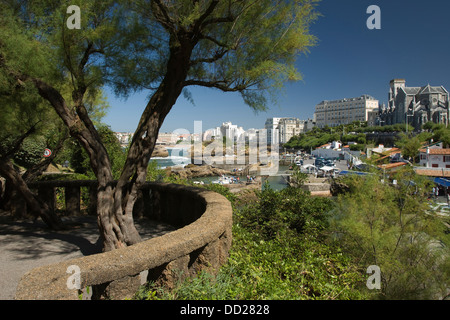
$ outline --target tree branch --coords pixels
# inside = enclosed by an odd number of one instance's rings
[[[166,6],[164,6],[160,0],[152,0],[152,4],[154,5],[154,10],[152,10],[155,18],[162,24],[165,29],[169,31],[169,33],[174,33],[176,30],[174,22],[172,20],[168,14],[168,10]]]
[[[223,50],[217,50],[215,54],[211,58],[207,58],[191,60],[190,63],[191,66],[201,63],[212,63],[221,59],[225,54],[229,52],[229,50],[221,49]]]
[[[37,123],[33,125],[30,129],[19,137],[12,143],[12,147],[8,150],[1,150],[2,155],[0,158],[0,160],[4,160],[10,158],[13,154],[17,152],[25,139],[29,136],[35,132],[36,126],[40,121],[37,122]]]
[[[219,2],[219,0],[213,0],[205,11],[194,24],[193,31],[194,35],[199,33],[203,25],[203,23],[208,16],[212,13]]]
[[[218,40],[217,39],[207,35],[201,33],[198,35],[198,39],[201,40],[203,39],[208,40],[214,43],[220,47],[228,49],[230,48],[230,45],[227,44]]]
[[[216,88],[221,90],[225,92],[241,92],[247,88],[244,84],[240,84],[235,86],[231,86],[229,82],[221,80],[222,81],[209,81],[195,80],[191,79],[193,80],[188,80],[184,81],[184,86],[193,86],[191,85],[202,86],[212,88]]]

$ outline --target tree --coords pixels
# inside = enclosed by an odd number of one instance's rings
[[[433,214],[427,202],[422,200],[427,197],[431,187],[429,180],[423,177],[417,176],[411,168],[395,173],[391,178],[396,180],[397,184],[388,184],[388,181],[381,182],[379,176],[375,174],[362,177],[356,177],[348,178],[344,181],[347,187],[347,191],[339,196],[333,222],[336,238],[344,247],[346,251],[352,254],[364,270],[373,264],[381,269],[381,290],[376,292],[378,297],[386,299],[432,299],[438,296],[445,296],[450,284],[448,270],[450,259],[448,235],[445,234],[446,227],[440,217]]]
[[[5,209],[12,211],[14,217],[23,218],[26,214],[21,206],[17,208],[18,201],[17,196],[21,197],[20,203],[26,203],[31,213],[37,217],[41,217],[50,228],[58,229],[63,227],[59,218],[49,210],[46,204],[41,202],[28,187],[26,183],[31,182],[47,168],[60,149],[64,140],[67,136],[61,127],[57,133],[53,130],[58,124],[52,110],[42,100],[32,88],[26,87],[19,89],[6,83],[1,83],[0,90],[0,103],[2,107],[0,118],[0,126],[2,130],[0,134],[0,173],[6,180],[5,192],[1,196],[1,206]],[[54,153],[44,160],[43,155],[45,147],[51,147]]]
[[[404,133],[400,133],[397,140],[396,144],[401,148],[402,156],[407,159],[411,159],[412,164],[413,162],[414,164],[419,154],[419,150],[422,145],[422,142],[419,136],[411,134],[408,135]]]
[[[21,21],[10,24],[23,36],[26,48],[34,45],[42,49],[43,54],[50,54],[54,74],[61,72],[71,75],[72,101],[65,99],[50,77],[12,63],[11,53],[0,55],[0,64],[16,82],[32,82],[41,96],[49,102],[68,128],[71,136],[78,140],[89,156],[91,167],[98,181],[98,223],[106,251],[140,242],[140,237],[133,223],[132,210],[140,188],[146,179],[147,168],[161,125],[180,95],[192,86],[202,86],[241,94],[245,102],[255,110],[265,110],[268,100],[286,81],[301,79],[295,67],[296,56],[315,44],[315,37],[309,34],[309,26],[316,18],[316,0],[274,1],[267,0],[255,1],[229,0],[173,1],[142,0],[138,1],[77,1],[84,11],[80,30],[68,30],[65,26],[67,3],[43,1],[36,5],[21,1],[12,1],[15,5],[7,7],[9,14],[20,13]],[[121,175],[114,185],[109,155],[87,112],[84,101],[88,88],[96,88],[107,83],[114,85],[117,93],[127,95],[133,90],[150,90],[150,97],[134,134]],[[40,26],[33,36],[29,34],[30,27]]]

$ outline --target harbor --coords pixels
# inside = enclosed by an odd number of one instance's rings
[[[168,157],[153,157],[150,161],[156,161],[158,168],[168,170],[181,179],[185,179],[199,185],[206,184],[217,184],[225,186],[236,191],[243,189],[263,189],[269,187],[274,190],[281,190],[292,184],[291,176],[295,168],[298,168],[300,172],[308,174],[308,179],[303,187],[314,193],[321,195],[329,195],[329,184],[327,184],[328,178],[337,176],[342,171],[347,170],[347,160],[317,158],[306,154],[281,154],[277,162],[266,164],[236,164],[230,163],[230,159],[224,159],[218,163],[197,165],[192,164],[192,160],[190,156],[190,146],[175,145],[173,146],[166,146]]]

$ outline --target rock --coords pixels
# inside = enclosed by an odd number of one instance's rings
[[[154,149],[151,157],[168,157],[169,155],[167,149],[163,146],[156,145]]]
[[[170,174],[177,177],[181,179],[188,179],[200,177],[215,176],[227,175],[230,174],[230,171],[217,168],[213,167],[209,165],[201,166],[189,165],[184,168],[171,168]]]

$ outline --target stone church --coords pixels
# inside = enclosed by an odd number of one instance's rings
[[[412,126],[417,130],[421,129],[422,125],[430,121],[447,125],[449,120],[449,92],[442,86],[432,86],[428,85],[421,87],[407,87],[405,79],[395,79],[390,82],[389,101],[388,106],[380,107],[378,122],[381,125],[388,125],[400,123],[407,123]]]

